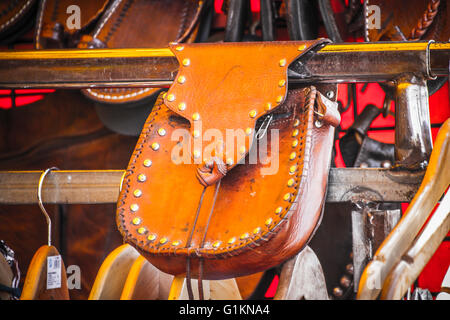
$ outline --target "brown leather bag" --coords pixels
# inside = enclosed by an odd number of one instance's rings
[[[271,42],[204,44],[170,44],[180,64],[178,74],[168,92],[160,96],[146,122],[126,171],[118,203],[116,221],[125,241],[131,244],[155,266],[165,273],[209,279],[222,279],[255,273],[277,265],[296,254],[306,245],[319,224],[324,203],[333,142],[334,128],[340,121],[336,103],[329,100],[312,85],[288,89],[287,67],[299,56],[322,46],[326,41],[322,39],[308,42]]]

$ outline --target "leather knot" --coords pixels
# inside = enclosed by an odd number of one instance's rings
[[[203,186],[207,187],[216,183],[226,175],[227,169],[226,165],[223,160],[217,157],[213,157],[210,161],[206,161],[201,165],[197,166],[197,173],[196,175],[199,181]]]

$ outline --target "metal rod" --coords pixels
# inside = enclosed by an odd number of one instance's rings
[[[427,84],[424,79],[414,77],[404,76],[396,80],[396,89],[395,128],[395,166],[410,169],[422,169],[426,168],[433,148],[431,132],[430,116],[429,111],[429,101]]]
[[[150,49],[140,48],[138,49],[81,49],[6,51],[0,52],[0,87],[9,88],[77,88],[110,87],[169,87],[177,73],[178,63],[170,50],[166,48]],[[361,43],[329,44],[300,63],[298,61],[290,64],[289,83],[299,83],[312,82],[319,83],[385,81],[395,79],[407,73],[426,78],[430,74],[441,76],[448,76],[448,62],[450,58],[450,43],[407,42],[391,43]]]
[[[332,168],[329,177],[327,202],[355,202],[364,200],[376,202],[409,202],[416,192],[423,177],[423,172],[393,171],[386,169],[379,169],[371,168],[367,169],[353,168]],[[52,172],[52,175],[47,177],[46,182],[42,189],[43,197],[46,203],[75,204],[87,204],[116,203],[124,170],[100,170],[68,171],[60,170]],[[0,204],[36,204],[36,196],[38,181],[43,171],[0,171]]]

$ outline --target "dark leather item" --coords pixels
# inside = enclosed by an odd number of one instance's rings
[[[367,136],[367,132],[370,126],[377,116],[381,114],[382,110],[372,104],[368,104],[355,120],[354,122],[347,132],[340,140],[340,147],[342,156],[346,167],[372,167],[376,168],[383,167],[387,165],[392,166],[394,163],[394,145],[380,142],[373,139]]]
[[[164,47],[171,41],[184,42],[191,42],[195,41],[198,24],[205,5],[209,1],[187,0],[162,1],[134,0],[114,0],[99,20],[93,31],[88,35],[84,35],[78,47],[83,48],[111,48]],[[160,89],[150,88],[111,88],[109,89],[87,89],[82,91],[86,96],[96,101],[111,104],[129,103],[153,96],[155,100]]]
[[[354,165],[354,167],[361,167],[380,168],[384,167],[389,168],[394,164],[394,144],[383,143],[366,136],[363,140],[356,158]]]
[[[366,18],[366,23],[365,27],[366,31],[366,37],[368,41],[386,41],[427,40],[432,39],[438,41],[448,41],[450,36],[450,6],[448,1],[440,0],[412,0],[408,1],[376,0],[366,0],[366,17],[368,16],[367,8],[372,5],[377,5],[380,9],[380,29],[372,28],[368,25],[369,19]]]
[[[0,3],[0,43],[5,44],[11,43],[25,32],[29,30],[33,24],[32,14],[34,16],[37,4],[37,0],[2,0]]]
[[[36,26],[35,41],[35,45],[36,49],[62,48],[75,48],[77,45],[82,35],[90,32],[101,15],[107,7],[111,4],[112,0],[87,1],[77,1],[76,3],[72,0],[42,0],[38,9]],[[71,5],[77,5],[79,9],[79,19],[80,24],[79,29],[67,24],[71,14],[66,13]]]
[[[285,0],[286,6],[286,22],[290,40],[308,40],[317,38],[318,34],[318,24],[319,20],[318,13],[315,6],[315,3],[311,1],[297,0]]]
[[[339,121],[336,104],[320,94],[313,86],[287,90],[287,67],[298,56],[323,44],[324,40],[305,42],[195,44],[172,44],[172,49],[181,64],[176,80],[167,93],[160,97],[147,120],[127,169],[117,207],[117,225],[123,237],[153,264],[164,272],[177,275],[186,273],[207,279],[219,279],[256,273],[277,265],[299,252],[308,242],[319,223],[324,202],[334,134],[334,127]],[[255,155],[252,151],[261,146],[254,137],[259,136],[262,131],[268,153],[261,152],[259,161],[250,162]],[[232,136],[236,148],[219,142],[229,131],[245,133],[244,141]],[[213,143],[197,145],[202,138]]]

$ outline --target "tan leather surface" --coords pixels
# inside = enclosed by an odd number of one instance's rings
[[[180,70],[179,75],[186,75],[186,89],[178,89],[175,84],[164,97],[170,108],[159,98],[145,125],[128,167],[118,204],[117,223],[125,241],[136,247],[151,263],[166,273],[183,274],[186,270],[186,255],[191,257],[193,277],[197,276],[197,257],[205,258],[203,275],[205,279],[220,279],[255,273],[277,265],[298,252],[307,242],[317,226],[321,215],[332,148],[334,128],[326,122],[319,128],[314,127],[314,112],[317,92],[314,87],[291,90],[285,102],[286,90],[278,87],[279,80],[286,79],[286,69],[277,64],[284,56],[288,65],[298,54],[297,48],[304,43],[291,43],[279,46],[281,50],[268,50],[270,58],[264,57],[261,64],[248,62],[235,57],[236,64],[224,62],[217,50],[215,72],[205,73],[204,65],[195,64],[202,54],[195,56],[188,67],[198,66],[204,77],[190,78],[191,74]],[[279,166],[276,174],[262,173],[261,169],[271,165],[260,161],[256,164],[249,164],[248,154],[243,164],[232,166],[221,180],[215,202],[214,193],[217,185],[204,188],[196,178],[197,164],[175,164],[177,153],[180,149],[177,139],[170,138],[178,128],[192,131],[191,122],[173,112],[186,116],[177,109],[176,99],[172,100],[168,95],[173,94],[193,103],[202,110],[203,128],[236,128],[250,126],[254,129],[255,120],[249,116],[248,106],[260,106],[278,93],[284,98],[273,106],[271,113],[285,116],[273,121],[267,132],[269,156],[276,151],[271,149],[272,129],[279,129]],[[248,73],[255,71],[259,76],[250,81],[239,73],[228,80],[226,75],[240,69]],[[244,57],[250,53],[237,44],[230,44],[231,48],[239,50]],[[193,136],[187,131],[184,142],[191,142]],[[269,72],[270,60],[277,71]],[[257,118],[268,111],[259,109]],[[200,203],[197,222],[194,220]],[[247,63],[255,67],[246,70]],[[191,78],[201,82],[192,83]],[[265,49],[259,47],[261,55]],[[209,93],[208,88],[217,90]],[[330,122],[336,125],[336,118]],[[218,68],[217,61],[223,62]],[[181,56],[182,63],[186,56]],[[212,206],[213,212],[209,219]]]
[[[195,0],[155,1],[141,0],[123,0],[114,2],[112,6],[102,16],[93,32],[83,37],[79,46],[80,48],[98,45],[110,48],[136,48],[140,47],[153,48],[166,47],[169,42],[178,40],[189,28],[196,16],[202,2]],[[110,89],[88,89],[83,91],[89,98],[106,103],[120,103],[136,101],[155,94],[160,89],[148,88],[114,88]],[[186,41],[192,42],[196,35],[195,30]]]
[[[380,9],[381,20],[380,23],[381,29],[374,28],[368,29],[368,35],[369,41],[393,41],[416,40],[427,40],[432,39],[438,41],[448,41],[450,37],[450,2],[443,0],[410,0],[406,1],[380,0],[367,0],[367,5],[377,5]],[[396,29],[398,28],[401,33]]]
[[[245,140],[245,145],[237,140],[235,144],[238,152],[234,149],[228,150],[226,145],[221,159],[225,163],[231,160],[232,164],[228,164],[228,170],[232,168],[250,149],[255,127],[256,120],[276,107],[285,100],[287,89],[287,69],[290,63],[297,57],[325,41],[320,40],[304,42],[266,42],[244,43],[202,44],[171,44],[170,48],[178,59],[180,66],[176,79],[165,96],[165,104],[173,111],[189,121],[192,135],[197,128],[200,134],[210,129],[219,130],[225,140],[227,130],[240,130],[245,133],[248,128],[251,132]],[[202,163],[202,155],[208,159],[211,155],[206,149],[208,145],[200,147],[193,143],[191,152],[193,156],[195,151],[201,154],[199,158],[193,160],[198,164]],[[244,154],[239,151],[242,147],[246,148]],[[180,108],[180,104],[184,105],[184,109]]]

